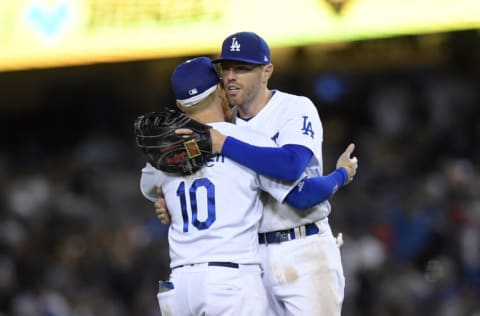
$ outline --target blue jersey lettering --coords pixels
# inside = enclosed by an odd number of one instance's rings
[[[222,155],[219,154],[213,157],[209,158],[205,164],[208,167],[210,167],[214,165],[214,163],[219,163],[217,162],[224,163],[225,157]]]
[[[314,131],[313,131],[311,122],[308,120],[308,116],[303,116],[303,126],[301,130],[302,130],[304,135],[309,135],[313,140],[314,136]]]

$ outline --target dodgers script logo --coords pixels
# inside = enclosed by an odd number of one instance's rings
[[[303,116],[303,126],[301,130],[302,130],[304,135],[309,135],[313,140],[314,136],[314,133],[311,122],[308,120],[308,116]]]
[[[240,51],[240,45],[236,38],[237,37],[233,37],[232,39],[232,43],[230,47],[230,51]]]

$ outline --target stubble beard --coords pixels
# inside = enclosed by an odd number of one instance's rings
[[[231,97],[227,95],[227,99],[230,105],[230,106],[234,107],[233,106],[239,107],[241,103],[239,102],[238,97]]]

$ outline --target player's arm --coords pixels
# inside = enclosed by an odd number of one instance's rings
[[[341,187],[350,183],[355,175],[358,167],[358,161],[356,157],[350,157],[354,149],[354,144],[350,144],[337,160],[336,170],[325,176],[306,178],[300,181],[292,191],[290,191],[284,201],[288,204],[300,210],[304,210],[314,206],[328,199]]]
[[[269,193],[277,200],[286,203],[299,210],[305,210],[323,202],[333,195],[339,188],[350,183],[355,175],[358,167],[358,161],[356,157],[350,157],[354,149],[354,144],[350,144],[337,160],[336,170],[325,176],[307,177],[306,176],[293,184],[284,181],[276,180],[263,176],[259,176],[261,188]]]
[[[297,209],[301,210],[305,210],[323,202],[332,196],[341,186],[345,185],[345,179],[348,177],[347,172],[344,168],[340,168],[326,176],[310,178],[306,178],[300,181],[297,185],[287,196],[284,201],[284,202]]]
[[[255,146],[229,136],[225,136],[216,130],[212,129],[211,133],[212,139],[212,146],[214,153],[219,153],[245,166],[262,175],[273,178],[286,181],[295,181],[300,177],[312,158],[313,154],[309,148],[301,145],[288,144],[281,147],[265,147]]]
[[[154,202],[155,212],[156,214],[161,223],[166,224],[170,224],[171,220],[171,217],[166,205],[166,201],[164,196],[163,191],[159,186],[157,189],[158,199]]]
[[[142,169],[142,173],[140,181],[140,189],[144,197],[150,201],[154,202],[155,212],[159,220],[164,224],[170,224],[171,219],[166,205],[166,201],[162,189],[158,186],[157,179],[156,170],[151,164],[147,163],[145,167]]]
[[[158,184],[156,182],[156,170],[150,163],[146,163],[145,167],[140,171],[142,172],[140,182],[140,188],[141,192],[145,198],[153,202],[154,202],[158,199],[157,188]]]

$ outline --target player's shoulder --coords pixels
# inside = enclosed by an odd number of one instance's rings
[[[234,124],[230,122],[216,122],[212,123],[209,123],[209,125],[221,132],[225,134],[226,134],[237,129],[237,126]]]
[[[281,99],[298,100],[304,102],[312,102],[311,98],[305,95],[300,95],[283,91],[279,90],[275,90],[274,97],[277,97]]]
[[[298,95],[278,90],[275,90],[275,93],[272,99],[277,101],[280,104],[291,107],[292,103],[298,106],[315,107],[314,103],[313,102],[309,97],[302,95]]]
[[[240,140],[251,144],[258,145],[270,146],[274,145],[269,137],[268,137],[262,132],[255,129],[251,127],[247,126],[236,125],[228,122],[222,122],[218,123],[212,124],[213,127],[218,130],[222,133],[228,136],[234,137]]]

